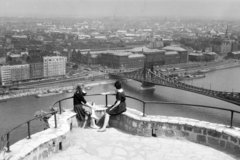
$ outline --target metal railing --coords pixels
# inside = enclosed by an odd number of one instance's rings
[[[194,107],[206,108],[210,109],[214,109],[223,111],[227,111],[231,113],[230,122],[230,127],[232,128],[233,125],[233,121],[234,113],[236,113],[240,114],[240,111],[238,111],[230,109],[223,108],[211,106],[205,105],[190,104],[180,103],[167,102],[155,101],[147,101],[141,100],[137,98],[129,96],[125,96],[128,98],[133,99],[142,103],[143,105],[142,110],[143,116],[146,116],[146,104],[163,104],[174,105],[178,105]],[[61,107],[61,102],[65,100],[73,98],[74,97],[67,97],[69,98],[65,98],[60,100],[56,102],[55,102],[53,106],[57,104],[58,103],[59,103],[60,115],[62,110]],[[108,95],[105,95],[105,106],[108,106],[108,96],[109,95],[112,96],[116,94],[108,94]],[[94,94],[90,95],[85,95],[88,96],[93,96],[102,95],[100,94]]]
[[[146,104],[163,104],[174,105],[178,105],[194,107],[206,108],[210,109],[214,109],[218,110],[227,111],[231,113],[230,122],[230,126],[232,129],[233,125],[233,121],[234,113],[236,113],[240,114],[240,111],[238,111],[230,109],[216,107],[204,105],[189,104],[179,103],[166,102],[156,101],[145,101],[134,97],[128,96],[125,97],[128,98],[129,98],[137,101],[142,103],[142,116],[146,116]],[[29,125],[28,126],[28,139],[32,138],[31,137],[30,128],[30,122],[34,120],[39,119],[39,117],[32,119],[25,122],[15,127],[9,131],[4,134],[1,138],[1,140],[4,144],[5,138],[6,138],[5,146],[2,146],[4,147],[6,146],[7,148],[7,152],[10,152],[10,133],[14,130],[25,124]],[[57,127],[56,113],[62,114],[62,101],[68,100],[73,98],[73,95],[72,97],[68,97],[60,100],[54,103],[53,106],[53,107],[57,104],[58,104],[59,112],[57,111],[51,112],[44,115],[53,114],[54,114],[55,126],[56,129]],[[108,96],[112,96],[116,94],[108,94],[106,95],[105,96],[105,106],[108,106]],[[92,94],[90,95],[85,95],[88,96],[98,96],[103,94]],[[0,149],[4,149],[2,148],[0,148]]]
[[[20,127],[25,124],[27,124],[27,139],[31,139],[31,130],[30,123],[35,120],[39,119],[42,117],[38,117],[31,119],[23,123],[22,123],[19,125],[6,132],[6,133],[1,136],[1,138],[0,153],[6,146],[7,151],[6,149],[6,152],[10,152],[10,133]],[[55,127],[56,129],[57,127],[57,122],[56,115],[57,111],[52,111],[54,112],[50,112],[42,115],[43,116],[50,115],[50,114],[54,115]]]

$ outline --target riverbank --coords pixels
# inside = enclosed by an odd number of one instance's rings
[[[70,90],[74,90],[75,86],[80,83],[78,82],[67,85],[63,85],[65,86],[60,85],[49,87],[49,86],[37,88],[25,89],[20,90],[16,90],[10,93],[5,95],[1,95],[0,97],[0,101],[4,102],[5,101],[8,99],[16,98],[26,96],[28,96],[40,94],[46,94],[50,92],[50,93],[59,92],[65,92]],[[114,83],[115,81],[116,80],[107,79],[109,80],[104,79],[106,80],[102,80],[91,82],[93,81],[85,82],[84,83],[86,87],[93,87],[97,85],[101,85]]]
[[[176,70],[164,73],[167,75],[178,74],[188,73],[186,74],[195,74],[200,72],[198,71],[205,70],[209,70],[210,72],[212,71],[224,69],[236,67],[239,67],[240,65],[240,61],[238,60],[224,60],[226,61],[214,62],[205,63],[197,64],[186,64],[182,65],[180,70]],[[172,68],[176,68],[176,66],[172,66],[171,65]],[[167,66],[168,67],[170,67],[171,66]],[[177,67],[181,67],[179,66],[177,66]]]

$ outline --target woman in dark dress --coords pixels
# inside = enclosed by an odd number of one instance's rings
[[[114,85],[116,89],[116,100],[114,104],[110,107],[106,109],[106,111],[104,121],[103,127],[99,130],[97,131],[102,132],[106,131],[106,128],[108,124],[110,116],[115,116],[120,114],[126,111],[126,104],[125,100],[126,100],[124,92],[121,86],[121,84],[118,80]],[[110,94],[110,92],[106,93],[102,93],[102,95]]]
[[[83,121],[84,122],[82,128],[84,128],[85,127],[89,116],[90,116],[91,116],[91,121],[91,128],[97,129],[100,127],[96,126],[94,117],[92,117],[91,114],[92,116],[93,110],[94,112],[94,107],[87,102],[84,97],[86,94],[85,90],[83,85],[77,85],[76,90],[73,96],[74,110],[77,114],[76,116],[79,121]]]

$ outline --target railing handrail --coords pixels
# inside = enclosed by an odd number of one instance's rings
[[[166,104],[179,105],[194,106],[194,107],[197,106],[195,107],[208,108],[215,109],[227,111],[232,111],[240,114],[240,111],[238,111],[230,109],[223,108],[211,106],[205,105],[192,104],[186,103],[182,103],[168,102],[154,101],[143,101],[146,103],[162,104]]]
[[[17,128],[27,123],[40,118],[42,117],[35,117],[35,118],[28,120],[18,125],[10,130],[6,132],[5,131],[5,135],[4,133],[3,136],[6,135]],[[43,116],[51,114],[57,113],[57,111],[53,111],[45,114],[43,114]]]

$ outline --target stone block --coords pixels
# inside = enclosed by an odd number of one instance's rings
[[[195,132],[193,133],[202,133],[202,129],[197,127],[194,127],[193,131]]]
[[[234,148],[234,154],[238,154],[239,155],[240,154],[240,150],[239,146],[235,145]]]
[[[206,136],[204,135],[197,135],[197,142],[202,143],[206,143]]]
[[[119,124],[119,129],[125,130],[124,129],[124,123],[120,121]]]
[[[175,135],[173,131],[171,130],[165,130],[164,133],[165,131],[165,136],[168,137],[174,137]]]
[[[137,128],[138,124],[138,122],[133,120],[132,122],[132,126],[136,128]]]
[[[208,139],[208,144],[214,146],[219,146],[219,139],[218,139],[211,137],[206,138]]]
[[[62,150],[63,150],[67,149],[70,145],[70,144],[69,140],[64,140],[62,143]]]
[[[216,137],[216,138],[220,138],[221,137],[221,133],[218,132],[214,130],[208,130],[208,132],[207,132],[209,136]]]
[[[44,159],[48,157],[48,151],[46,150],[45,149],[42,153],[42,159]]]
[[[188,137],[189,136],[189,132],[182,131],[183,137]]]
[[[39,153],[38,160],[41,160],[42,159],[42,155],[40,154]]]
[[[183,132],[179,130],[175,130],[174,133],[176,137],[184,137],[183,133],[181,133]]]
[[[233,143],[229,142],[227,142],[226,146],[226,150],[231,153],[235,152],[234,151],[234,147],[235,145]]]
[[[225,134],[222,134],[222,139],[227,140],[228,140],[229,136]]]
[[[129,126],[126,124],[124,124],[124,131],[129,132]]]
[[[128,118],[127,124],[130,125],[131,125],[133,120],[130,118]]]
[[[156,137],[159,137],[164,135],[164,131],[161,129],[156,129],[155,132]]]
[[[181,130],[181,127],[183,126],[175,124],[173,126],[172,124],[172,129],[175,130]]]
[[[235,143],[237,143],[237,138],[230,136],[230,140]]]
[[[144,136],[144,132],[142,128],[138,128],[137,131],[137,135],[140,136]]]
[[[143,129],[144,133],[144,136],[147,137],[152,137],[152,129],[145,128]]]
[[[114,117],[119,121],[121,120],[121,115],[116,115],[118,116],[111,116]]]
[[[186,131],[193,131],[193,127],[191,126],[185,126],[182,128]]]
[[[165,123],[162,124],[162,129],[169,129],[170,128],[169,124]]]
[[[131,127],[129,127],[129,133],[133,135],[137,135],[137,128]]]
[[[225,148],[226,142],[224,140],[220,140],[220,146],[221,148]]]
[[[151,123],[147,122],[143,122],[141,120],[138,124],[138,128],[149,128],[150,130],[151,126]]]
[[[110,126],[117,128],[120,127],[118,125],[119,121],[115,120],[110,120],[109,122]]]
[[[202,131],[203,135],[207,135],[207,129],[203,128]]]

